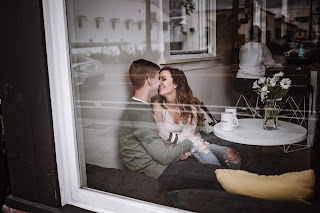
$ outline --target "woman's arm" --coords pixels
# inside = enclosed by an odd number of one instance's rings
[[[194,114],[194,118],[192,123],[185,124],[181,133],[171,133],[169,129],[165,126],[162,118],[163,110],[164,110],[160,104],[161,103],[155,103],[153,104],[154,114],[157,110],[158,117],[158,119],[155,113],[154,115],[156,118],[156,122],[158,131],[161,138],[173,144],[179,143],[187,139],[191,140],[194,146],[198,148],[200,152],[204,152],[204,153],[208,152],[209,148],[201,138],[201,137],[195,135],[197,124],[197,115],[196,110],[197,109],[193,108],[192,113]]]
[[[179,139],[178,140],[179,143],[187,138],[191,139],[192,142],[194,146],[198,148],[200,152],[206,153],[209,152],[209,148],[206,144],[204,140],[199,136],[195,135],[197,126],[197,111],[194,107],[192,110],[192,112],[194,116],[193,123],[191,124],[184,125],[183,131],[179,134],[178,135]],[[190,136],[191,135],[193,136]]]

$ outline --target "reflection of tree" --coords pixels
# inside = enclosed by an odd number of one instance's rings
[[[238,31],[239,25],[238,21],[239,7],[239,0],[232,0],[232,33],[233,43],[237,42],[238,40]]]
[[[150,0],[146,0],[146,54],[151,54],[152,49],[151,48],[151,23],[150,6]]]
[[[249,19],[249,14],[251,14],[251,10],[252,0],[245,0],[245,4],[244,13],[245,17],[241,19],[237,18],[239,17],[239,0],[232,0],[232,29],[233,45],[240,41],[239,40],[238,30],[241,26],[243,24],[247,24]],[[241,40],[240,42],[242,42]]]
[[[195,7],[195,2],[194,4],[193,0],[182,0],[181,5],[185,7],[186,13],[188,15],[190,15],[193,11],[194,13]]]
[[[228,11],[223,11],[217,15],[217,54],[221,56],[223,55],[224,63],[238,63],[238,52],[240,46],[245,42],[244,37],[239,35],[238,31],[242,24],[248,24],[251,16],[251,8],[252,0],[245,0],[245,8],[239,9],[239,0],[232,0],[232,7],[231,11],[227,12]],[[244,18],[239,18],[239,11],[244,12]]]
[[[182,10],[181,12],[182,5],[185,9],[185,13],[188,15],[189,15],[194,12],[195,8],[196,10],[195,3],[192,1],[194,0],[173,0],[169,2],[170,6],[170,17],[177,17],[182,15]]]

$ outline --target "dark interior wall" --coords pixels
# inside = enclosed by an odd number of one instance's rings
[[[2,24],[1,31],[4,36],[3,41],[5,47],[3,52],[5,57],[0,61],[6,66],[2,66],[0,73],[0,96],[2,100],[2,105],[3,115],[6,133],[5,136],[9,169],[9,173],[13,197],[19,198],[57,208],[61,206],[55,155],[52,121],[46,57],[44,29],[43,23],[42,4],[42,0],[14,0],[12,1],[5,1],[1,8]]]

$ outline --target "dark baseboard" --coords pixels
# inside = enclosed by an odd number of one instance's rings
[[[11,208],[27,212],[36,213],[92,213],[92,211],[87,210],[76,207],[71,205],[67,205],[60,208],[55,208],[41,204],[22,199],[14,197],[10,194],[6,199],[6,205]]]

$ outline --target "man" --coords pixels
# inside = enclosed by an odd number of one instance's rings
[[[262,31],[258,26],[254,25],[249,31],[250,35],[250,41],[249,41],[240,47],[239,57],[239,61],[240,59],[238,74],[237,72],[235,83],[235,87],[239,92],[246,93],[250,93],[254,94],[252,87],[254,81],[264,76],[266,72],[266,68],[272,67],[276,64],[275,60],[272,58],[272,54],[269,49],[265,44],[261,43],[261,35]]]
[[[185,140],[170,148],[165,146],[158,133],[155,120],[153,114],[152,107],[149,105],[152,97],[158,94],[158,88],[160,83],[159,76],[160,67],[152,62],[141,59],[132,63],[129,70],[129,76],[135,91],[135,93],[124,112],[121,121],[120,136],[120,150],[126,166],[132,171],[137,172],[141,172],[158,180],[168,189],[196,188],[197,187],[212,187],[215,185],[221,187],[217,182],[214,172],[219,166],[204,164],[200,164],[196,162],[179,161],[179,159],[184,160],[190,156],[189,150],[192,148],[192,141],[195,136],[191,135]]]

